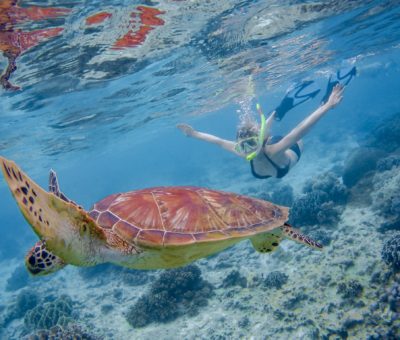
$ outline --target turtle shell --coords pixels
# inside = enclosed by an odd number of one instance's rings
[[[110,195],[97,203],[89,213],[96,221],[101,228],[110,229],[127,242],[143,246],[155,247],[173,245],[186,245],[201,242],[209,242],[220,241],[232,238],[244,238],[282,226],[288,218],[288,208],[275,205],[266,201],[232,193],[187,186],[181,187],[158,187]]]

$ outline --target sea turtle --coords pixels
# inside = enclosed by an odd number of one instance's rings
[[[287,224],[288,208],[276,205],[266,201],[241,195],[192,186],[170,187],[158,187],[110,195],[94,204],[93,208],[88,212],[65,196],[60,190],[55,172],[50,171],[49,192],[44,190],[32,180],[13,162],[0,157],[1,165],[5,179],[24,216],[40,239],[28,253],[24,262],[32,275],[45,275],[62,268],[67,264],[78,266],[91,266],[107,262],[137,269],[155,269],[179,267],[223,250],[245,239],[250,239],[255,249],[262,253],[273,251],[285,237],[318,249],[322,247],[319,243],[300,233]]]

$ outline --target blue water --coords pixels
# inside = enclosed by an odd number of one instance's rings
[[[69,197],[87,209],[95,202],[110,194],[161,185],[193,185],[243,193],[249,188],[267,191],[281,182],[275,179],[262,181],[254,178],[246,162],[215,146],[183,136],[175,124],[185,122],[203,131],[234,141],[240,112],[250,108],[253,113],[258,101],[267,113],[277,106],[289,88],[306,80],[314,81],[313,87],[321,89],[317,97],[291,110],[281,122],[274,122],[273,134],[285,134],[319,106],[330,74],[356,66],[358,74],[345,89],[343,101],[320,121],[304,139],[304,156],[283,181],[293,186],[296,195],[301,193],[302,183],[336,167],[342,168],[348,154],[379,124],[400,111],[400,3],[396,1],[327,1],[320,3],[309,1],[147,1],[143,3],[128,1],[107,1],[67,1],[20,1],[20,6],[64,7],[71,12],[63,18],[16,23],[14,28],[26,31],[52,27],[64,27],[63,33],[24,52],[16,58],[17,69],[10,77],[11,82],[21,87],[18,91],[0,90],[0,155],[15,161],[39,184],[46,188],[49,168],[57,170],[62,189]],[[104,320],[89,317],[91,307],[80,307],[80,321],[99,335],[111,339],[152,338],[156,335],[162,338],[255,338],[328,339],[327,323],[314,323],[317,333],[296,334],[300,319],[309,312],[300,309],[286,321],[295,329],[261,333],[256,323],[225,333],[194,332],[193,324],[204,322],[207,312],[200,309],[196,319],[178,318],[170,323],[153,323],[137,333],[125,324],[118,329],[126,309],[147,286],[139,287],[137,293],[112,302],[120,307],[107,316],[119,320],[111,323],[108,334],[104,329]],[[6,314],[21,289],[6,289],[8,280],[15,269],[23,263],[23,256],[37,238],[21,215],[4,181],[0,181],[1,225],[0,253],[3,259],[0,288],[5,291],[0,300],[2,318]],[[154,26],[139,45],[114,50],[112,45],[128,31],[130,12],[138,13],[140,4],[165,12],[156,16],[165,22]],[[70,292],[75,280],[81,280],[77,270],[70,270],[68,275],[28,281],[28,287],[44,298]],[[24,318],[23,314],[4,326],[0,337],[17,339],[30,332],[23,329]],[[378,331],[365,322],[347,329],[347,335],[333,333],[340,338],[364,339]],[[112,13],[112,19],[90,29],[85,22],[86,18],[102,11]],[[215,299],[233,301],[236,295],[258,296],[249,286],[226,296],[219,291]],[[203,274],[215,285],[223,275],[218,270],[213,278],[212,266],[204,260],[200,263]],[[262,313],[244,309],[240,314],[265,325],[272,323],[267,315],[263,321]],[[233,257],[233,269],[246,268],[246,261]],[[383,335],[399,324],[399,319],[388,326],[381,320]],[[105,292],[101,290],[102,282],[92,293],[100,302]],[[211,327],[224,329],[228,321],[215,319]],[[226,307],[225,319],[237,318],[235,309]],[[245,256],[268,257],[239,247]],[[83,306],[85,296],[73,294],[73,300]],[[369,292],[367,304],[380,299]],[[174,333],[174,327],[181,330],[184,324],[188,333]],[[354,305],[355,313],[367,313],[360,306]],[[0,57],[0,68],[6,68],[7,60]],[[357,263],[355,271],[367,270]],[[66,280],[59,292],[56,286]],[[347,229],[351,239],[351,226]],[[381,243],[385,235],[379,235]]]

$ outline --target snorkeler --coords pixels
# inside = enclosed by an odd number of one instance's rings
[[[238,127],[236,142],[222,139],[213,135],[197,131],[187,124],[178,124],[177,127],[187,136],[203,140],[221,146],[222,148],[250,161],[251,170],[254,177],[262,179],[271,177],[282,178],[296,165],[301,156],[303,145],[301,140],[309,131],[328,111],[334,107],[342,100],[343,86],[337,83],[333,88],[328,100],[310,115],[306,118],[284,137],[270,135],[270,129],[277,111],[272,112],[268,118],[266,119],[258,104],[257,107],[261,120],[261,125],[251,122],[247,122]]]

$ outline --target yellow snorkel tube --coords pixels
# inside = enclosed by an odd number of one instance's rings
[[[266,119],[262,111],[261,107],[257,102],[256,106],[257,110],[258,111],[260,115],[261,125],[259,134],[258,139],[258,146],[257,150],[253,152],[246,156],[246,160],[249,161],[253,160],[258,154],[260,151],[264,142],[265,131],[266,127]]]

